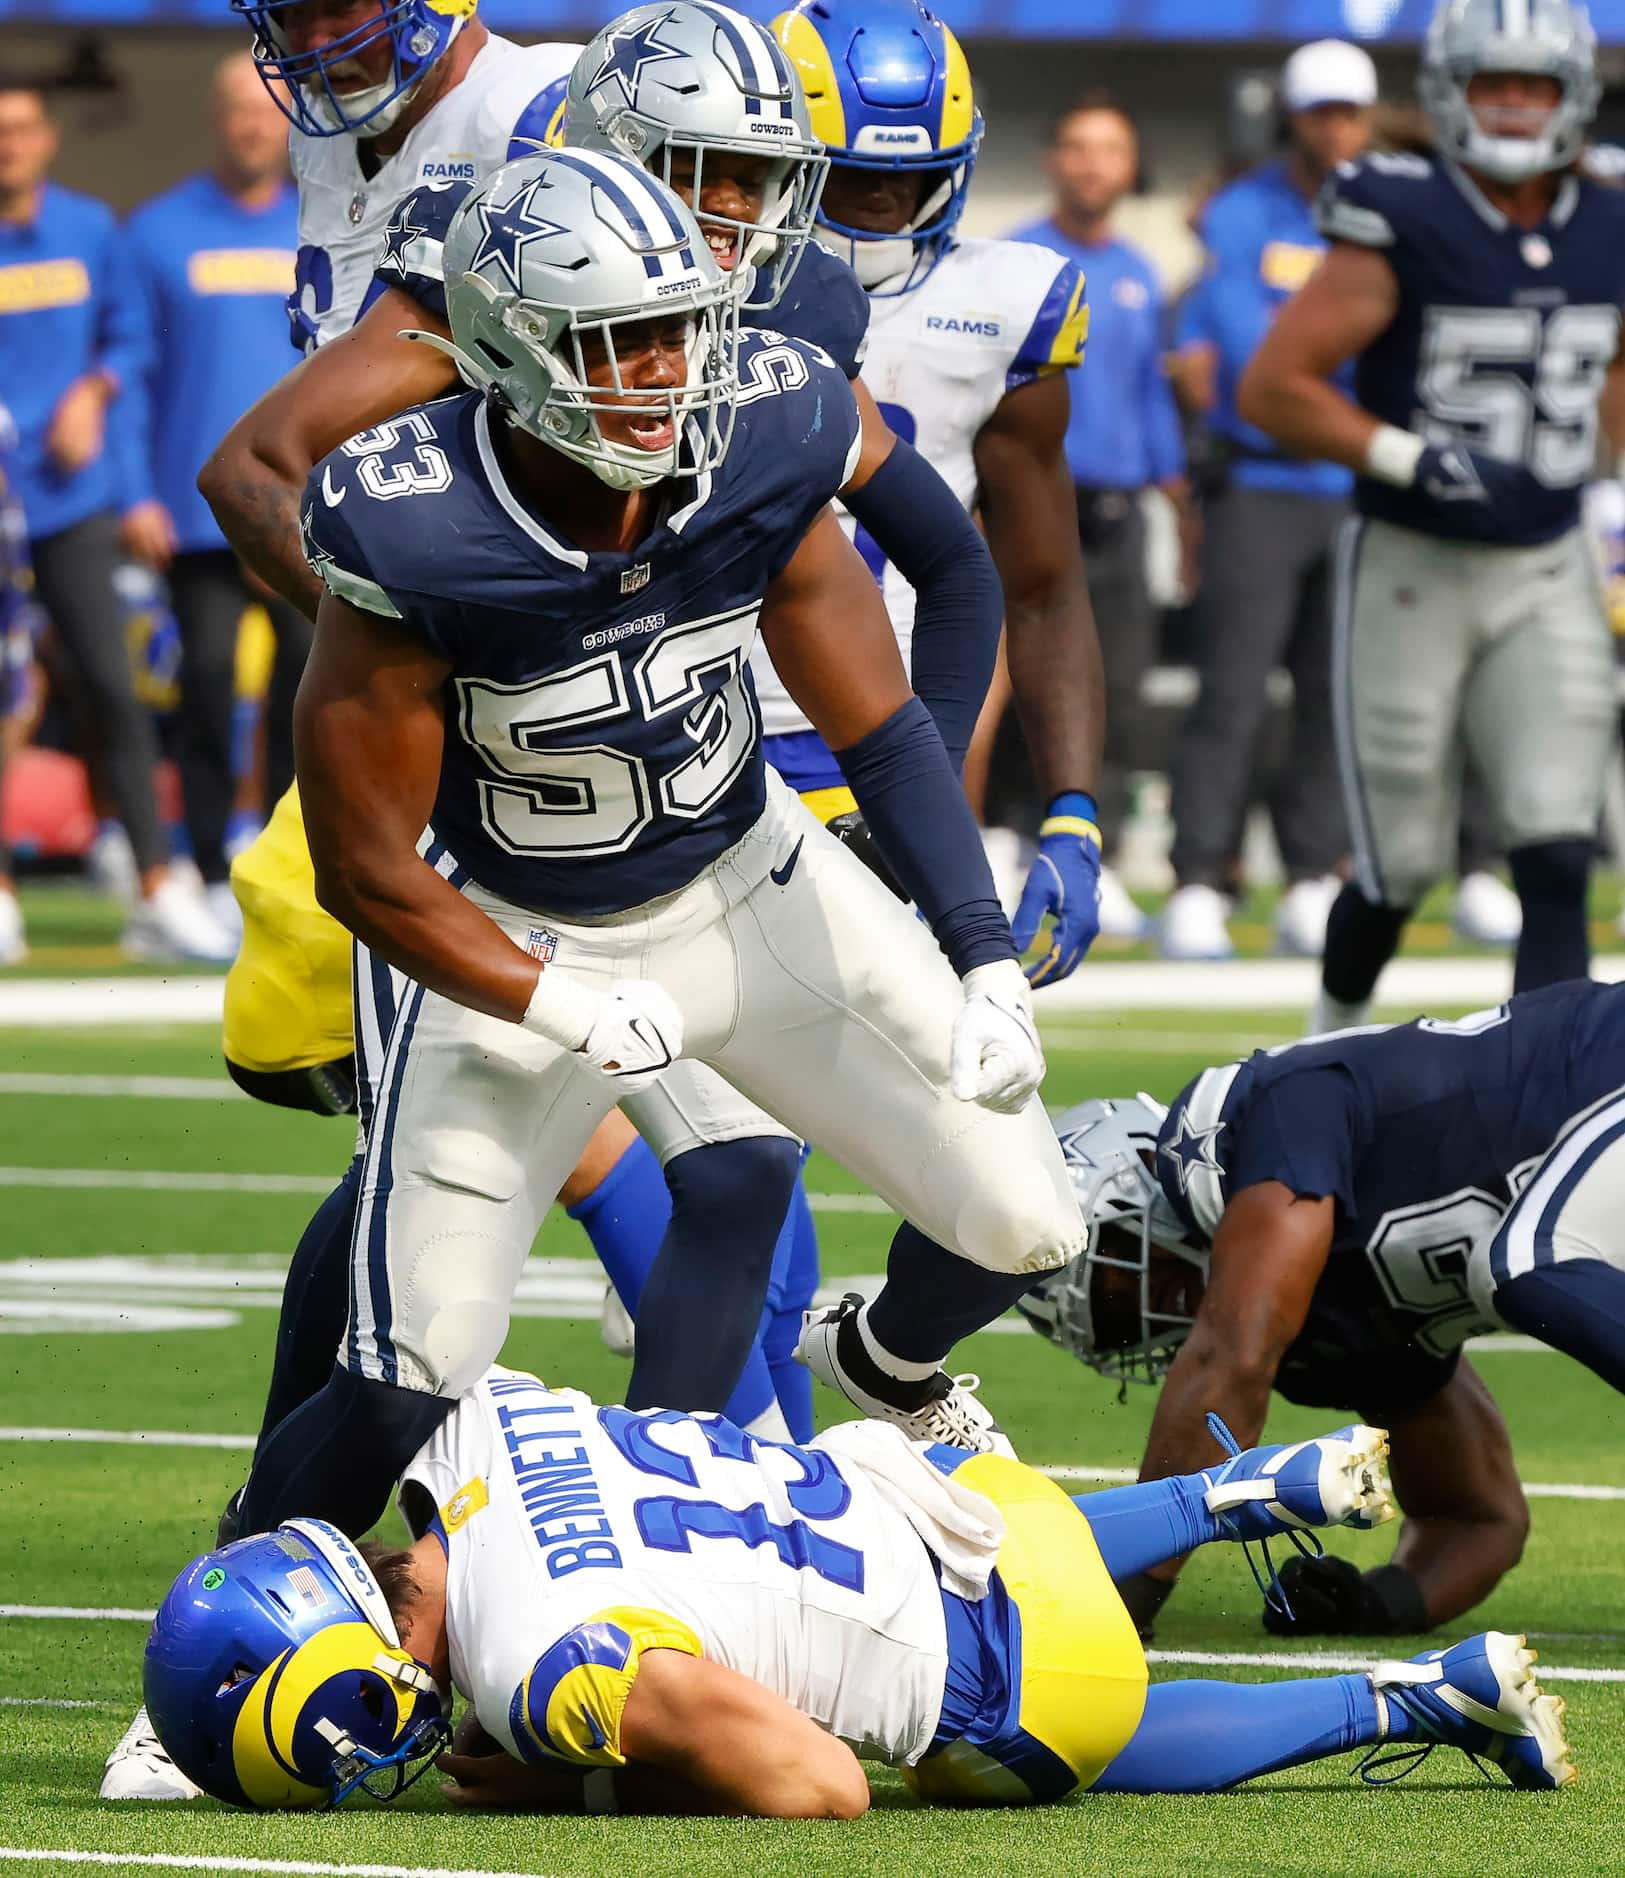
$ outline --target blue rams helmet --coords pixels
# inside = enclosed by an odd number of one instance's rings
[[[199,1557],[179,1576],[157,1613],[144,1654],[144,1696],[158,1738],[178,1767],[214,1798],[259,1809],[334,1806],[360,1786],[381,1800],[392,1799],[431,1764],[450,1734],[445,1701],[428,1669],[402,1649],[385,1596],[367,1563],[339,1530],[318,1520],[297,1520]]]
[[[475,10],[476,0],[383,0],[355,26],[325,44],[295,51],[287,27],[296,8],[315,6],[319,0],[230,0],[232,11],[246,19],[254,32],[253,56],[261,78],[274,101],[299,133],[314,137],[354,134],[364,137],[379,137],[396,122],[419,82],[446,51]],[[391,51],[390,72],[377,83],[343,91],[334,82],[335,69],[385,40]]]
[[[774,21],[775,36],[797,71],[807,100],[812,133],[826,146],[834,173],[844,167],[924,175],[918,209],[900,232],[883,236],[833,219],[825,206],[817,219],[828,243],[850,263],[865,287],[894,295],[922,283],[952,243],[984,133],[963,51],[949,28],[917,0],[803,0]]]

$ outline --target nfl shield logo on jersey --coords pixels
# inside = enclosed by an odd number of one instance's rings
[[[528,933],[525,949],[528,955],[545,965],[551,962],[554,957],[558,942],[558,936],[550,930],[544,928],[530,927]]]
[[[620,591],[623,596],[634,594],[649,584],[651,577],[651,563],[638,563],[623,571],[620,577]]]

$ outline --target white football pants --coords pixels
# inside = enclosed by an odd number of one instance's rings
[[[1082,1250],[1086,1234],[1056,1138],[1037,1095],[1015,1116],[956,1101],[949,1092],[949,1045],[963,990],[928,929],[858,862],[769,770],[767,808],[752,830],[696,880],[672,895],[607,920],[544,922],[557,937],[554,966],[601,988],[631,977],[658,981],[684,1012],[685,1055],[710,1066],[797,1135],[823,1147],[933,1241],[989,1271],[1056,1270]],[[506,1336],[511,1296],[541,1220],[617,1092],[615,1083],[543,1037],[406,984],[382,1046],[353,1254],[347,1362],[360,1375],[447,1395],[466,1389],[496,1360]],[[521,945],[542,919],[469,883],[463,892]]]

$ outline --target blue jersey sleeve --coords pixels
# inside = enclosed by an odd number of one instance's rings
[[[1089,321],[1085,276],[1075,262],[1067,260],[1059,267],[1029,329],[1007,370],[1006,388],[1014,388],[1082,363]]]
[[[519,1757],[531,1763],[562,1762],[587,1769],[625,1766],[620,1723],[645,1650],[665,1649],[696,1657],[704,1655],[698,1638],[688,1626],[668,1614],[644,1608],[612,1607],[574,1626],[544,1652],[514,1691],[509,1706],[508,1724]]]
[[[1328,1064],[1277,1077],[1255,1091],[1227,1149],[1229,1198],[1246,1187],[1275,1180],[1303,1198],[1332,1197],[1346,1214],[1354,1211],[1356,1089],[1342,1067]]]
[[[476,186],[470,182],[453,180],[424,183],[401,200],[385,232],[381,253],[375,267],[369,302],[386,288],[402,291],[443,324],[447,320],[442,249],[452,218]]]

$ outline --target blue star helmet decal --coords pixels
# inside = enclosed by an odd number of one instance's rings
[[[1223,1178],[1224,1170],[1216,1155],[1215,1140],[1226,1124],[1222,1120],[1203,1130],[1193,1127],[1188,1110],[1180,1112],[1174,1136],[1159,1146],[1158,1153],[1173,1163],[1182,1195],[1188,1193],[1191,1179],[1197,1172],[1205,1170]]]
[[[428,229],[413,222],[411,202],[409,197],[399,205],[385,232],[383,252],[378,265],[406,275],[406,252],[413,240],[428,233]]]
[[[620,86],[624,103],[629,106],[634,105],[642,69],[652,63],[686,56],[682,48],[664,43],[658,37],[660,27],[668,23],[672,15],[667,14],[612,34],[605,59],[585,89],[589,98],[612,81]]]
[[[530,181],[508,203],[496,204],[487,199],[479,201],[475,210],[484,233],[469,271],[487,278],[490,263],[506,275],[514,293],[522,292],[521,270],[523,251],[530,244],[570,233],[566,226],[548,218],[535,208],[536,195],[549,186],[545,176]]]

